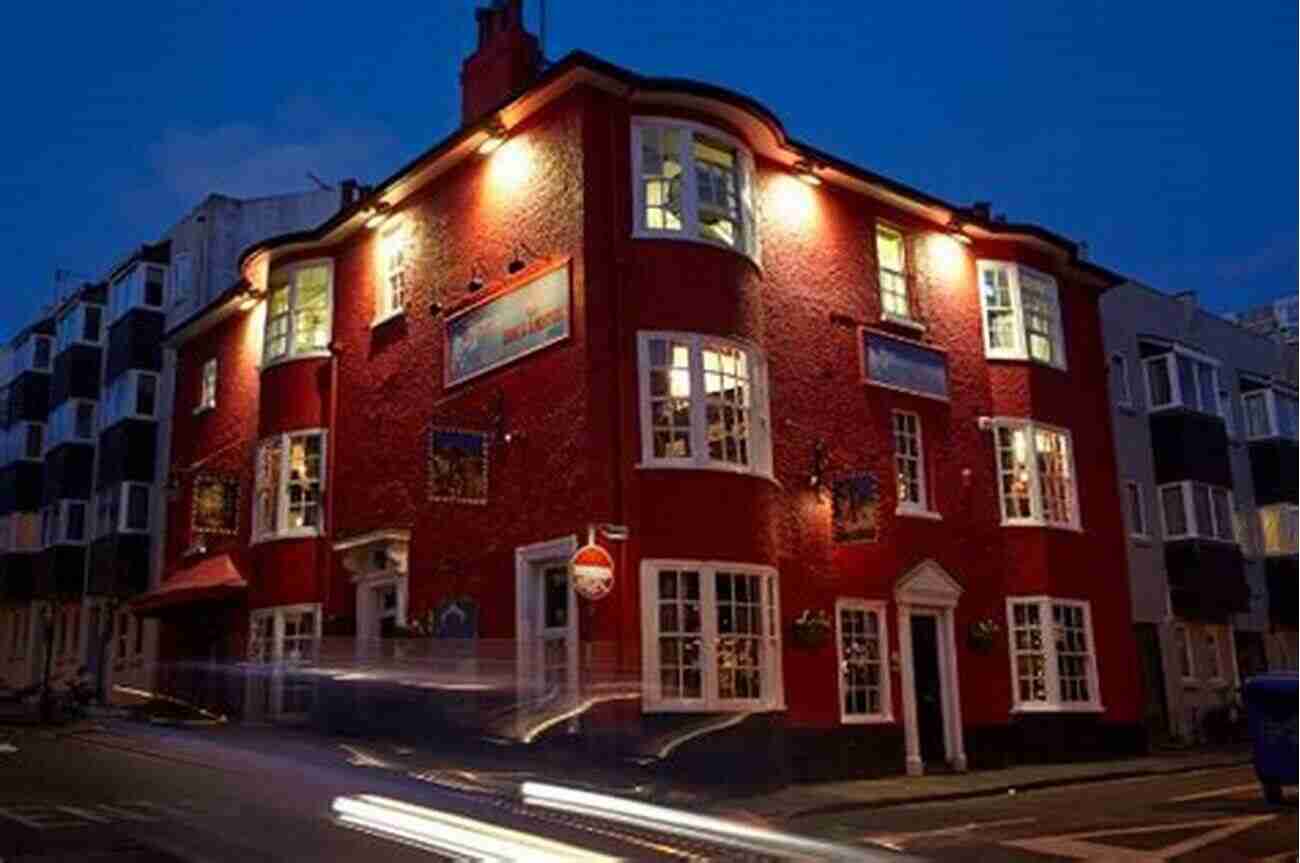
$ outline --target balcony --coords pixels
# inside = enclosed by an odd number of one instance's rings
[[[1196,538],[1167,541],[1164,550],[1171,602],[1175,614],[1182,618],[1207,622],[1223,622],[1229,614],[1246,612],[1250,605],[1250,592],[1245,573],[1244,559],[1240,549],[1235,543]]]
[[[86,548],[82,546],[59,545],[48,548],[35,558],[34,592],[36,597],[70,599],[79,598],[83,593],[85,578],[85,562]]]

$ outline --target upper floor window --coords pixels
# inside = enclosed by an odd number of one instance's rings
[[[278,435],[261,440],[257,450],[253,536],[255,540],[300,536],[317,536],[322,528],[322,494],[324,489],[325,431],[309,430]]]
[[[1300,510],[1295,503],[1283,503],[1258,508],[1257,513],[1260,535],[1260,552],[1266,556],[1294,556],[1300,548]]]
[[[218,374],[218,359],[214,356],[203,363],[200,375],[200,389],[198,401],[195,412],[212,409],[216,406]]]
[[[193,287],[193,255],[189,252],[180,252],[173,256],[169,273],[171,284],[172,305],[177,306],[182,305],[190,300]]]
[[[0,439],[3,443],[3,457],[0,464],[6,464],[16,461],[41,461],[45,448],[44,443],[45,439],[46,425],[40,422],[20,421],[12,425],[1,434]]]
[[[321,356],[327,353],[331,332],[333,266],[331,261],[313,261],[280,268],[270,275],[263,345],[263,365],[298,356]]]
[[[681,333],[642,332],[638,335],[641,401],[642,463],[647,466],[668,467],[721,468],[770,476],[772,472],[765,361],[759,351],[743,344],[709,336]]]
[[[1228,489],[1190,481],[1160,485],[1159,492],[1165,539],[1176,539],[1197,537],[1233,543],[1237,542],[1232,496]]]
[[[56,352],[62,352],[74,344],[100,345],[102,340],[103,306],[89,303],[79,303],[70,308],[56,323]]]
[[[1251,440],[1278,437],[1297,440],[1297,418],[1300,408],[1296,396],[1270,388],[1262,388],[1243,392],[1242,399],[1246,437]]]
[[[42,513],[42,543],[44,547],[67,544],[76,545],[84,544],[87,539],[86,511],[87,505],[85,501],[73,500],[61,500],[47,506]]]
[[[982,315],[986,357],[1000,359],[1023,359],[1036,361],[1062,369],[1066,368],[1066,356],[1058,289],[1055,278],[1022,265],[1001,261],[979,260],[978,266]]]
[[[758,261],[759,249],[753,187],[754,162],[751,153],[731,136],[694,124],[669,120],[638,118],[632,126],[636,236],[696,239],[733,248]]]
[[[647,710],[748,710],[778,708],[784,703],[781,676],[781,633],[776,572],[768,568],[734,564],[644,560],[641,575],[644,699]]]
[[[1111,392],[1116,404],[1121,407],[1131,407],[1133,403],[1128,373],[1127,360],[1123,353],[1117,352],[1111,355],[1109,367]]]
[[[374,323],[377,324],[402,313],[407,307],[411,266],[410,227],[407,220],[398,217],[385,227],[379,237],[378,246],[382,270],[378,291]]]
[[[1101,709],[1089,603],[1045,597],[1010,597],[1007,601],[1015,709],[1019,711],[1034,710],[1097,710]]]
[[[111,283],[109,290],[109,323],[115,322],[134,309],[162,310],[165,302],[166,267],[154,264],[138,264],[121,275]]]
[[[25,371],[50,372],[53,353],[53,338],[48,335],[32,333],[15,350],[14,375],[20,374]]]
[[[63,402],[50,413],[44,445],[46,451],[65,443],[72,442],[93,443],[96,429],[96,403],[92,400],[73,398]]]
[[[146,533],[150,530],[152,488],[148,483],[126,482],[99,490],[96,494],[95,536],[100,537],[118,533]]]
[[[1176,345],[1168,345],[1155,348],[1164,352],[1144,358],[1148,408],[1153,411],[1175,408],[1184,408],[1216,416],[1223,416],[1223,407],[1219,401],[1220,381],[1217,361]],[[1149,352],[1154,346],[1147,344],[1144,349]]]
[[[102,428],[108,428],[125,419],[153,420],[157,418],[159,406],[159,377],[158,373],[139,370],[128,370],[117,377],[107,386],[102,415]]]
[[[1071,435],[1066,430],[1024,420],[997,419],[994,426],[996,443],[1002,520],[1003,524],[1037,524],[1078,528],[1080,523]]]
[[[895,465],[898,487],[897,507],[900,512],[928,513],[926,480],[920,416],[915,413],[906,411],[892,411],[895,458]]]
[[[897,229],[881,224],[876,225],[876,253],[878,269],[878,278],[882,312],[882,318],[901,320],[909,323],[913,318],[907,280],[905,243],[903,235]]]

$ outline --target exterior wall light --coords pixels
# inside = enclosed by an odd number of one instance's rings
[[[508,134],[504,125],[498,120],[492,123],[485,131],[487,136],[478,147],[479,154],[484,155],[489,155],[501,147],[506,141]]]
[[[827,448],[824,440],[819,439],[815,443],[813,449],[812,467],[809,478],[809,487],[819,496],[826,487],[827,453]]]
[[[812,162],[808,160],[800,160],[794,164],[794,171],[797,178],[806,184],[812,186],[818,186],[822,184],[822,180],[816,173],[817,166]]]
[[[366,220],[365,224],[368,229],[375,229],[381,226],[388,219],[391,214],[391,206],[386,202],[380,201],[365,210]]]

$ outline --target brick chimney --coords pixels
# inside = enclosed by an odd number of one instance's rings
[[[533,79],[540,68],[541,54],[537,38],[524,29],[522,0],[493,0],[490,6],[477,9],[475,13],[478,30],[477,49],[464,62],[462,68],[462,125],[469,125],[481,119],[492,109],[526,87]]]

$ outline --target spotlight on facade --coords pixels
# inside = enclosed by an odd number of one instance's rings
[[[386,202],[380,201],[365,211],[366,219],[365,225],[369,229],[375,229],[384,224],[391,214],[391,206]]]
[[[258,301],[256,297],[250,294],[246,294],[238,305],[239,311],[248,311],[255,307]]]
[[[508,135],[504,125],[498,120],[491,124],[486,130],[487,136],[478,147],[478,152],[482,155],[488,155],[494,152],[502,146],[507,139]]]
[[[964,232],[966,225],[959,219],[954,216],[949,221],[947,227],[948,236],[955,241],[968,246],[972,243],[971,238]]]
[[[806,184],[812,186],[818,186],[823,182],[816,172],[816,165],[808,160],[799,160],[794,166],[794,171],[797,178]]]

